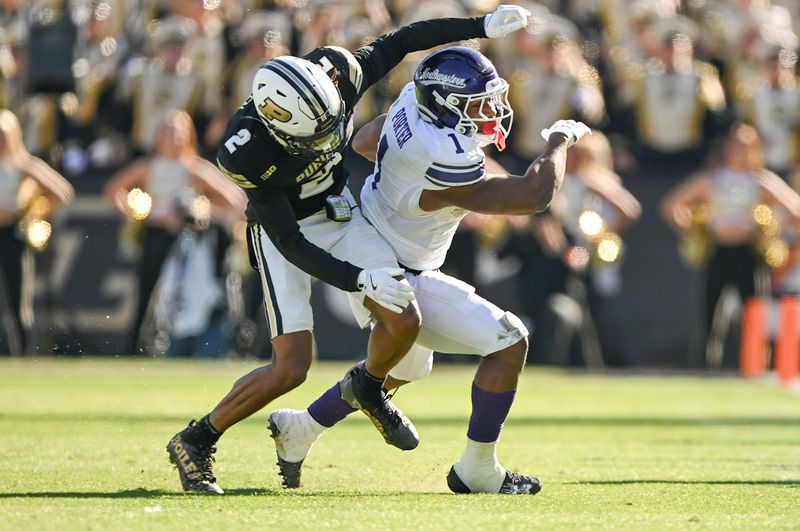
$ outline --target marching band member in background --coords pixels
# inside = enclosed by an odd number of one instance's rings
[[[197,153],[195,129],[190,116],[185,111],[173,110],[167,113],[156,135],[154,154],[136,160],[113,176],[106,186],[105,193],[107,199],[124,216],[132,215],[128,200],[128,194],[137,187],[149,195],[152,201],[149,211],[142,216],[146,218],[141,244],[142,248],[139,273],[139,294],[128,354],[139,353],[140,330],[145,318],[151,294],[158,278],[163,262],[183,225],[183,220],[176,214],[175,207],[177,202],[196,192],[208,196],[212,203],[224,210],[241,211],[245,204],[244,194],[218,171],[215,166],[202,158]]]
[[[541,153],[546,143],[538,133],[558,119],[570,119],[581,120],[592,126],[598,126],[605,118],[605,106],[599,74],[582,56],[579,44],[581,36],[574,24],[563,18],[551,14],[541,15],[540,24],[533,24],[524,32],[519,32],[513,36],[514,50],[505,61],[513,65],[514,70],[510,77],[510,100],[513,106],[519,110],[515,125],[519,129],[510,144],[511,149],[518,157],[525,158]]]
[[[151,152],[158,136],[157,132],[167,114],[174,109],[186,111],[197,125],[207,122],[210,116],[204,100],[206,88],[204,79],[191,59],[189,44],[197,34],[197,27],[191,19],[173,15],[156,23],[151,42],[153,49],[153,57],[141,57],[128,62],[126,78],[120,84],[119,103],[130,105],[130,124],[119,123],[118,127],[125,128],[130,125],[129,133],[135,154],[140,155]]]
[[[541,325],[550,306],[548,302],[553,295],[559,293],[586,300],[580,302],[583,322],[598,321],[601,344],[612,345],[611,334],[602,333],[613,329],[613,318],[602,307],[603,303],[617,295],[621,288],[620,266],[624,243],[618,234],[641,216],[641,205],[622,184],[620,177],[613,171],[609,141],[602,133],[596,132],[580,140],[571,150],[566,162],[566,171],[560,194],[555,198],[547,216],[520,218],[511,218],[517,233],[512,235],[512,243],[525,240],[525,233],[531,231],[535,238],[527,250],[532,256],[520,257],[529,265],[520,272],[520,292],[533,321]],[[538,355],[551,354],[554,360],[568,361],[570,341],[566,340],[560,349],[554,347],[555,338],[545,339],[549,332],[546,326],[540,326],[534,336],[532,351]],[[592,358],[599,366],[604,362],[599,351],[592,357],[587,355],[588,342],[584,334],[582,344],[587,364]],[[614,364],[624,363],[624,355],[616,349],[607,353]],[[581,282],[580,294],[573,293],[572,280]]]
[[[225,85],[227,100],[224,110],[228,113],[234,113],[245,99],[250,95],[252,88],[252,80],[255,74],[262,64],[278,56],[287,54],[291,27],[287,16],[279,12],[259,11],[248,15],[241,23],[234,33],[235,40],[242,47],[242,51],[233,63],[227,69]]]
[[[59,207],[70,202],[75,194],[72,186],[58,173],[40,159],[29,154],[23,142],[21,126],[15,115],[10,110],[0,109],[0,311],[7,344],[5,350],[0,344],[0,354],[22,355],[27,349],[26,331],[32,324],[32,285],[34,272],[32,259],[26,252],[26,246],[44,248],[50,235],[50,226],[44,221]]]
[[[796,50],[779,46],[760,46],[766,49],[758,62],[759,68],[753,79],[748,82],[743,81],[737,85],[740,98],[735,100],[741,117],[757,129],[764,142],[765,166],[785,179],[789,178],[792,169],[800,160],[800,92],[798,92],[798,77],[796,73],[797,55]]]
[[[752,126],[740,124],[732,128],[724,143],[719,159],[710,168],[692,175],[665,198],[662,205],[663,215],[669,223],[681,233],[686,234],[693,228],[693,209],[704,206],[708,209],[707,232],[711,248],[705,269],[703,310],[705,331],[710,333],[714,320],[715,310],[724,288],[729,285],[735,287],[743,301],[758,295],[765,296],[769,291],[765,265],[781,266],[787,257],[775,255],[775,248],[763,244],[763,234],[773,234],[776,220],[784,214],[792,224],[800,222],[800,197],[778,176],[764,167],[764,149],[758,133]]]

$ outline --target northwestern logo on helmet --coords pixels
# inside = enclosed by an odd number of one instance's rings
[[[457,76],[453,74],[446,74],[439,71],[438,68],[432,70],[429,68],[425,68],[418,74],[418,79],[421,81],[431,81],[452,86],[459,88],[464,88],[468,82],[465,78]]]

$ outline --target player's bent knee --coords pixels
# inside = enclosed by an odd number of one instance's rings
[[[514,344],[503,349],[493,353],[486,357],[494,362],[502,365],[506,371],[521,372],[526,360],[528,348],[527,338],[523,338]]]
[[[421,325],[421,317],[415,304],[410,304],[399,314],[391,313],[384,323],[395,337],[416,338]]]
[[[509,347],[510,355],[514,361],[518,363],[520,367],[524,366],[527,357],[528,349],[528,341],[527,336],[515,344]]]
[[[306,380],[307,374],[310,368],[311,356],[303,350],[295,353],[297,355],[291,355],[273,356],[272,375],[282,388],[286,392],[299,386]]]
[[[303,364],[297,363],[289,363],[276,367],[277,371],[277,378],[284,390],[287,391],[295,388],[301,385],[306,380],[309,367]]]

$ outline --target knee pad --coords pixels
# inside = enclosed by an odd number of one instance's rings
[[[513,344],[528,337],[529,332],[521,319],[511,312],[506,311],[500,319],[499,321],[506,333],[506,339],[510,340],[509,345]]]
[[[396,379],[409,382],[416,381],[423,379],[429,375],[432,369],[433,363],[433,351],[424,347],[418,345],[414,345],[405,356],[388,374]]]

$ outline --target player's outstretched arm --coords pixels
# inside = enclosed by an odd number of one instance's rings
[[[583,123],[571,121],[558,121],[543,133],[547,141],[545,152],[531,164],[523,176],[507,175],[493,175],[474,184],[458,187],[451,187],[440,190],[425,190],[421,193],[419,204],[422,209],[429,211],[437,210],[449,206],[455,206],[479,213],[506,215],[527,215],[545,210],[550,205],[564,178],[567,149],[590,131]]]
[[[413,23],[381,36],[370,44],[359,49],[353,54],[360,65],[363,75],[363,82],[357,92],[362,93],[370,86],[379,80],[404,59],[407,54],[458,41],[476,38],[501,38],[527,26],[530,12],[520,6],[510,5],[500,5],[490,14],[482,17],[466,18],[447,18],[427,20]]]

